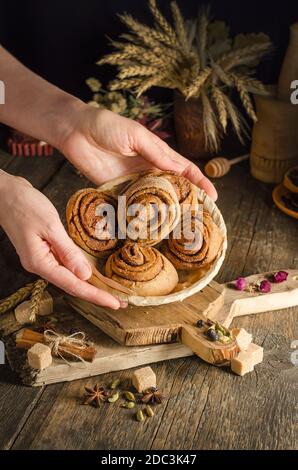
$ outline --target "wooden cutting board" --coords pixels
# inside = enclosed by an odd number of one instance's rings
[[[194,326],[198,319],[207,317],[224,322],[228,327],[233,317],[294,306],[298,304],[298,271],[291,270],[287,282],[273,285],[271,293],[262,295],[236,291],[227,284],[221,285],[213,282],[201,292],[181,302],[157,307],[132,307],[119,311],[100,308],[74,298],[67,299],[81,315],[67,309],[63,298],[55,300],[55,313],[58,331],[84,331],[97,349],[96,358],[92,363],[72,363],[71,367],[60,359],[54,358],[53,363],[49,368],[39,372],[28,368],[26,360],[26,351],[16,350],[14,335],[21,327],[16,321],[13,311],[0,319],[0,330],[9,362],[25,384],[35,386],[72,380],[130,368],[146,364],[188,356],[197,353],[197,330]],[[264,278],[264,274],[247,277],[248,282],[253,282]],[[100,328],[94,328],[94,324]]]
[[[213,281],[202,291],[184,301],[160,306],[146,307],[129,306],[125,309],[117,311],[97,306],[76,298],[69,298],[70,305],[87,319],[119,343],[128,346],[135,346],[168,343],[179,341],[209,362],[214,363],[224,362],[224,358],[229,360],[228,353],[234,354],[234,344],[226,345],[209,342],[196,326],[198,319],[208,319],[219,322],[228,328],[235,316],[239,316],[286,308],[298,305],[298,270],[288,270],[289,274],[287,281],[277,284],[273,283],[271,292],[266,294],[258,292],[244,292],[236,290],[233,282],[221,285]],[[261,273],[247,277],[247,284],[255,283],[269,277],[271,273]]]

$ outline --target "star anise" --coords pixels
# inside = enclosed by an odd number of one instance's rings
[[[100,384],[97,384],[92,388],[85,386],[85,390],[87,393],[86,398],[84,402],[85,405],[91,405],[99,408],[101,400],[102,402],[106,401],[109,395],[104,387],[99,385]]]
[[[155,387],[151,387],[143,393],[142,402],[147,404],[149,403],[156,404],[160,404],[164,398],[161,392]]]
[[[51,330],[55,331],[56,322],[54,322],[50,320],[46,321],[45,321],[38,326],[37,331],[41,333],[45,333],[43,332],[47,330]]]

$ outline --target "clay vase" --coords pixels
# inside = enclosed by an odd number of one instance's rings
[[[294,23],[290,28],[290,39],[287,51],[284,59],[279,78],[278,85],[278,98],[286,101],[290,102],[290,96],[292,92],[291,85],[292,81],[298,80],[298,23]]]
[[[258,180],[268,183],[280,183],[283,179],[284,175],[288,169],[298,164],[298,131],[297,127],[298,119],[298,106],[293,106],[289,100],[288,102],[279,100],[276,95],[267,97],[255,95],[256,108],[258,120],[255,124],[253,130],[250,162],[251,168],[251,174]]]
[[[174,92],[174,117],[176,137],[179,150],[182,155],[193,160],[200,159],[206,159],[210,157],[210,152],[205,149],[205,139],[203,121],[203,113],[202,104],[200,99],[190,99],[186,101],[183,95],[178,92]]]

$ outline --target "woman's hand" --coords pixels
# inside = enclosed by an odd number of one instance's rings
[[[3,228],[16,249],[23,267],[30,272],[35,273],[70,294],[97,304],[117,309],[121,306],[126,306],[126,303],[120,301],[107,292],[92,286],[86,281],[91,275],[91,266],[81,251],[68,236],[60,220],[56,209],[44,195],[32,187],[26,179],[15,177],[0,171],[0,224]]]
[[[83,103],[75,102],[73,111],[69,110],[68,117],[69,127],[58,143],[59,150],[64,154],[69,161],[94,183],[100,184],[113,178],[152,167],[156,167],[162,170],[171,170],[185,176],[196,185],[204,189],[211,198],[216,199],[217,193],[213,185],[202,173],[197,166],[173,150],[163,141],[140,124],[130,119],[123,117],[107,110],[99,110]]]

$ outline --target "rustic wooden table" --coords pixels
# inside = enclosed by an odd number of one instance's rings
[[[245,327],[254,334],[255,342],[264,346],[266,360],[251,373],[242,378],[209,365],[194,357],[154,364],[159,386],[166,396],[165,402],[158,407],[154,418],[141,425],[115,407],[104,406],[98,409],[80,405],[84,391],[84,385],[110,381],[119,373],[39,388],[30,388],[21,385],[8,366],[0,366],[0,414],[1,418],[0,437],[0,448],[7,449],[237,449],[293,449],[298,447],[297,418],[297,398],[298,368],[291,363],[291,342],[298,338],[297,308],[237,319],[237,325]],[[230,173],[216,183],[220,195],[218,203],[227,224],[229,245],[223,268],[217,278],[220,283],[244,275],[283,268],[298,268],[298,223],[280,212],[273,206],[270,187],[259,183],[249,176],[248,163],[235,166]],[[84,178],[78,176],[73,168],[59,156],[34,158],[12,157],[0,151],[0,167],[13,174],[25,177],[54,203],[64,220],[64,208],[67,200],[74,191],[89,184]],[[0,299],[28,281],[30,277],[21,267],[13,248],[5,234],[0,232]],[[127,377],[130,372],[124,371],[119,377]]]

